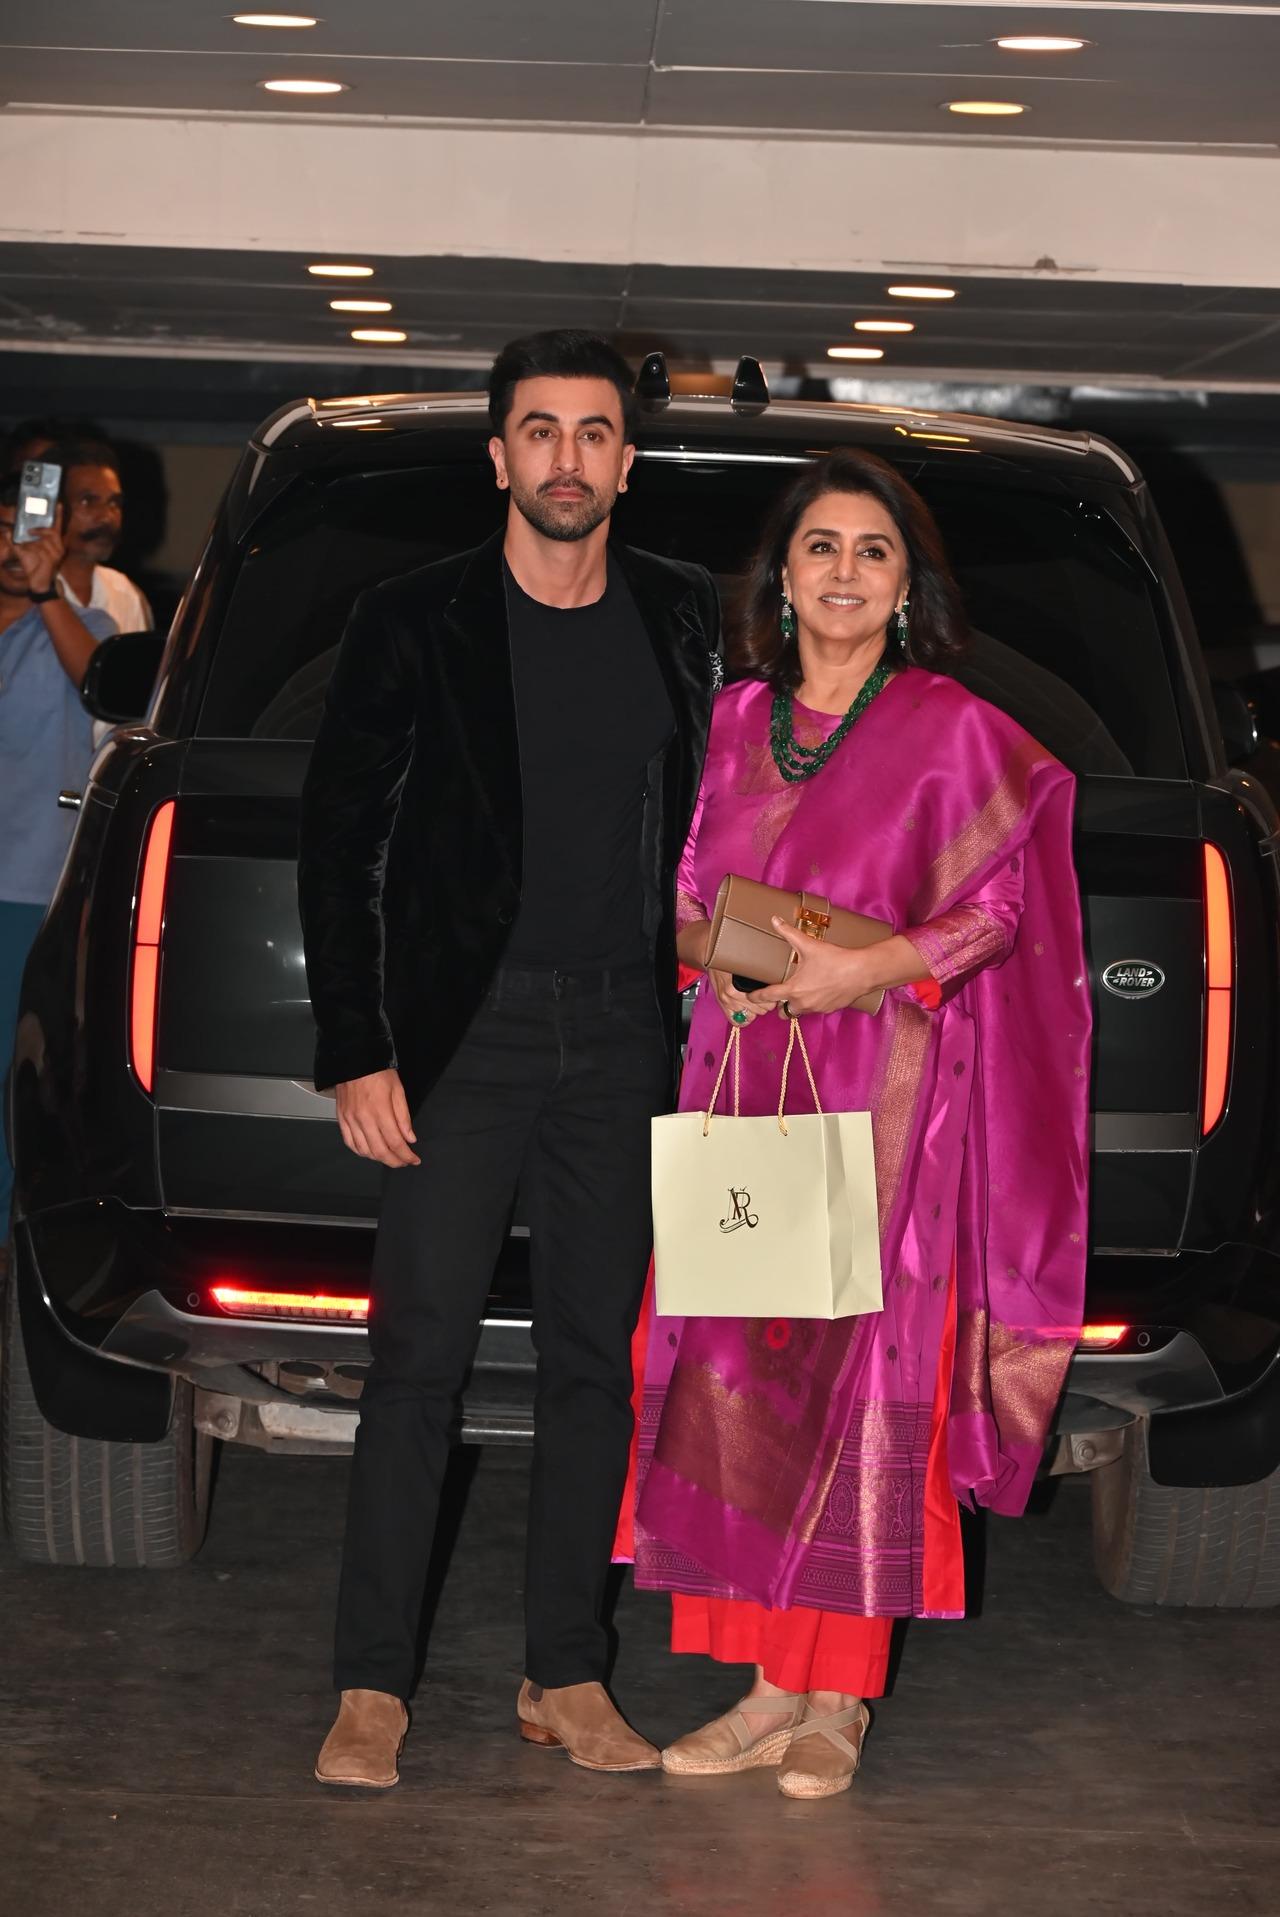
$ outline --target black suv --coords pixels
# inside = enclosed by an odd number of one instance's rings
[[[367,1277],[379,1173],[343,1150],[330,1101],[311,1086],[313,1035],[295,893],[298,797],[327,676],[350,605],[364,586],[473,544],[500,522],[477,395],[300,402],[277,413],[251,441],[169,634],[153,696],[154,641],[126,636],[101,646],[85,686],[91,710],[122,723],[94,762],[67,865],[27,967],[6,1111],[17,1178],[4,1352],[3,1480],[6,1521],[20,1557],[58,1563],[175,1565],[200,1546],[215,1439],[295,1453],[350,1446],[366,1357]],[[928,499],[943,529],[979,640],[965,680],[1021,721],[1080,775],[1077,849],[1097,1019],[1088,1328],[1071,1372],[1045,1468],[1093,1472],[1098,1571],[1118,1597],[1175,1604],[1259,1605],[1280,1600],[1280,1219],[1277,1203],[1277,820],[1268,797],[1226,762],[1240,713],[1213,697],[1171,559],[1139,473],[1119,450],[1086,435],[885,407],[764,400],[749,378],[734,399],[649,400],[618,528],[635,545],[708,564],[730,600],[768,501],[791,469],[839,446],[868,447],[896,464]],[[531,1395],[525,1234],[515,1225],[496,1279],[462,1416],[462,1436],[498,1442],[528,1435]]]

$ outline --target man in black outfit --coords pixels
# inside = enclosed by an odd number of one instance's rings
[[[389,1167],[374,1258],[368,1373],[355,1452],[338,1609],[335,1679],[342,1703],[315,1770],[320,1781],[381,1787],[396,1783],[428,1561],[454,1413],[518,1186],[530,1228],[537,1381],[526,1581],[526,1679],[516,1706],[521,1733],[594,1769],[655,1768],[659,1754],[625,1724],[605,1690],[604,1586],[632,1427],[629,1349],[649,1253],[649,1119],[670,1102],[675,1050],[674,876],[696,795],[719,662],[719,607],[707,573],[609,542],[610,513],[631,469],[631,376],[606,342],[563,330],[512,342],[490,374],[491,459],[510,500],[506,530],[471,552],[385,582],[357,600],[339,651],[304,790],[299,878],[308,977],[319,1034],[316,1085],[336,1088],[338,1120],[348,1147]]]

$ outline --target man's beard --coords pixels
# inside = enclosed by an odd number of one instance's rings
[[[511,492],[517,508],[531,525],[546,538],[563,542],[575,542],[585,538],[609,517],[616,499],[616,492],[605,502],[594,489],[579,481],[582,497],[575,501],[557,501],[545,496],[557,482],[547,482],[545,487],[530,491],[511,480]]]

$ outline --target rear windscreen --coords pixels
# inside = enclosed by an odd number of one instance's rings
[[[911,474],[938,519],[975,633],[974,653],[958,675],[977,693],[1006,709],[1075,771],[1185,777],[1178,721],[1150,573],[1106,513],[1059,493],[1034,490],[1025,474],[979,470],[958,460],[945,468]],[[314,736],[336,647],[357,593],[382,580],[475,545],[501,524],[506,505],[486,460],[309,482],[261,528],[243,563],[223,622],[197,730],[205,736],[309,740]],[[716,576],[731,621],[736,591],[767,507],[795,469],[795,462],[674,458],[642,450],[628,492],[619,500],[614,523],[621,537],[640,547],[703,564]]]

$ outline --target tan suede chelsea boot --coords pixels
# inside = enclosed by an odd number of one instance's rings
[[[600,1683],[592,1682],[554,1688],[538,1686],[525,1679],[519,1694],[517,1708],[519,1734],[528,1742],[550,1747],[564,1747],[574,1763],[592,1770],[617,1772],[661,1768],[660,1752],[629,1727]]]
[[[315,1778],[323,1783],[383,1790],[399,1782],[398,1759],[408,1726],[407,1708],[399,1697],[370,1689],[343,1690],[338,1715],[323,1745],[315,1767]]]

